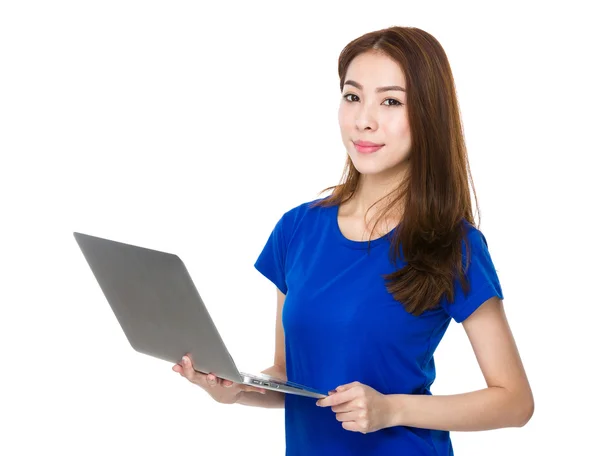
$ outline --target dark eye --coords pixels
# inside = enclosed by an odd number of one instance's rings
[[[384,102],[389,100],[395,102],[395,104],[387,105],[388,106],[401,106],[404,104],[399,101],[394,99],[389,98],[384,101]]]
[[[397,100],[391,98],[387,98],[389,99],[384,100],[384,103],[389,100],[390,101],[395,102],[392,104],[388,104],[385,106],[390,106],[388,107],[395,106],[401,106],[404,104],[403,103]],[[345,95],[344,94],[344,99],[348,102],[352,103],[353,101],[347,98],[348,97],[354,97],[359,98],[354,94],[350,93]]]

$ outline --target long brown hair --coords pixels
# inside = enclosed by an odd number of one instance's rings
[[[430,309],[435,309],[444,295],[450,303],[454,301],[454,283],[457,278],[466,294],[470,287],[466,279],[466,268],[470,261],[470,249],[467,243],[465,222],[475,227],[470,196],[469,180],[472,186],[478,213],[479,209],[469,165],[453,76],[448,59],[441,45],[432,35],[418,28],[395,26],[363,35],[347,44],[339,56],[338,71],[342,91],[349,65],[356,56],[365,52],[381,52],[395,60],[403,70],[406,78],[406,106],[411,138],[411,147],[406,177],[392,194],[387,196],[389,202],[379,216],[378,221],[392,210],[402,209],[402,217],[394,232],[389,258],[394,265],[401,257],[407,265],[388,275],[383,275],[387,290],[412,314],[417,316]],[[338,185],[324,189],[321,193],[333,190],[331,196],[316,201],[315,206],[334,206],[349,200],[356,190],[360,175],[348,156],[342,178]],[[463,266],[462,241],[466,243],[467,263]]]

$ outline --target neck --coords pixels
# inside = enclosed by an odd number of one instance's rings
[[[401,167],[403,168],[388,170],[388,172],[376,174],[364,174],[360,176],[357,188],[351,201],[353,202],[353,211],[357,215],[365,216],[370,207],[375,204],[369,213],[369,220],[373,215],[377,215],[390,201],[390,199],[396,196],[396,191],[404,178],[406,173],[406,166]]]

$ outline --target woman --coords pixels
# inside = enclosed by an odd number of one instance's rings
[[[453,455],[449,431],[470,431],[523,426],[532,416],[535,402],[503,308],[503,294],[483,233],[475,227],[469,191],[469,168],[452,74],[445,52],[433,36],[417,28],[394,27],[361,36],[344,47],[339,59],[341,98],[339,110],[340,131],[348,155],[343,180],[327,197],[299,205],[285,213],[278,222],[254,266],[278,287],[275,365],[263,372],[330,392],[328,397],[318,400],[256,389],[195,372],[183,361],[172,368],[206,390],[216,401],[266,407],[285,407],[287,455]],[[484,390],[434,397],[429,390],[435,378],[434,352],[452,319],[463,324],[488,386]]]

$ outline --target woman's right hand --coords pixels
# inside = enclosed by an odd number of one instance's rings
[[[227,404],[231,404],[235,403],[243,392],[252,392],[262,394],[266,393],[265,389],[237,383],[224,379],[220,378],[213,374],[205,374],[195,371],[192,365],[191,354],[186,354],[180,363],[174,365],[172,370],[178,373],[182,376],[186,378],[191,382],[201,387],[215,400],[220,403]]]

